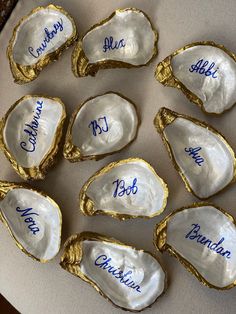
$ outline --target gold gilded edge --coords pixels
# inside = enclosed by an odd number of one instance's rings
[[[106,92],[106,93],[94,96],[89,98],[80,104],[78,108],[74,111],[70,119],[66,135],[64,147],[63,152],[64,158],[70,161],[71,162],[75,162],[89,160],[98,160],[102,159],[107,156],[117,153],[128,147],[131,143],[135,141],[137,137],[140,124],[141,124],[141,120],[139,116],[136,104],[128,98],[117,92],[110,91]],[[76,118],[83,106],[87,104],[90,101],[97,98],[109,94],[114,94],[124,99],[131,105],[132,105],[136,114],[137,120],[137,126],[135,134],[132,140],[125,145],[121,148],[117,150],[103,154],[93,155],[83,155],[81,152],[80,148],[76,146],[72,143],[72,129]]]
[[[17,183],[5,181],[0,181],[0,221],[2,221],[5,226],[19,249],[28,256],[32,258],[34,260],[43,263],[45,263],[53,259],[59,252],[61,245],[61,238],[62,220],[62,216],[60,208],[58,204],[50,197],[44,192],[40,190],[32,188],[32,187],[24,183]],[[20,188],[29,190],[40,195],[44,197],[51,203],[52,203],[55,208],[57,208],[60,220],[60,238],[58,250],[57,252],[50,260],[40,259],[34,256],[25,249],[22,245],[16,238],[13,233],[1,209],[1,200],[3,200],[9,191],[13,190],[14,189],[20,189]]]
[[[213,196],[218,194],[222,191],[227,187],[236,181],[236,157],[234,152],[232,148],[229,144],[224,136],[217,130],[211,126],[204,122],[189,116],[175,112],[167,108],[162,107],[158,112],[154,120],[154,126],[156,127],[157,131],[160,135],[163,142],[166,148],[170,158],[175,168],[180,175],[185,185],[186,189],[199,199],[201,200],[205,200]],[[177,118],[182,118],[190,121],[199,126],[207,129],[217,136],[226,146],[231,154],[234,161],[234,166],[233,177],[231,181],[219,191],[205,198],[201,198],[194,192],[189,183],[185,175],[181,170],[175,159],[171,146],[167,138],[164,133],[164,130],[166,126],[173,122]]]
[[[8,45],[7,50],[7,55],[9,62],[12,74],[14,78],[15,83],[22,84],[27,83],[37,78],[43,68],[53,61],[57,60],[65,49],[69,48],[76,40],[78,36],[77,29],[75,22],[71,15],[62,8],[62,7],[51,4],[47,6],[40,6],[34,9],[26,16],[22,17],[14,29],[13,33]],[[73,32],[70,38],[62,45],[54,51],[50,53],[39,59],[37,63],[30,65],[21,65],[15,62],[13,58],[13,50],[18,30],[22,23],[26,21],[30,16],[41,10],[45,10],[49,9],[61,12],[65,16],[69,19],[72,24]]]
[[[207,114],[210,115],[218,116],[223,113],[230,110],[235,104],[233,104],[230,108],[226,109],[219,113],[215,112],[210,112],[206,111],[204,107],[203,102],[199,97],[192,92],[174,75],[172,65],[171,67],[171,62],[174,56],[175,56],[190,48],[197,46],[211,46],[222,50],[236,62],[236,55],[225,47],[224,45],[217,44],[212,41],[202,41],[198,42],[195,42],[187,45],[177,50],[167,57],[156,66],[155,77],[159,82],[165,86],[173,87],[181,90],[186,97],[192,102],[199,106],[202,111]]]
[[[55,163],[55,159],[57,154],[60,147],[64,122],[66,117],[65,105],[63,103],[60,99],[56,97],[52,97],[41,95],[25,95],[14,103],[9,109],[5,115],[0,122],[0,149],[2,149],[6,157],[10,162],[15,171],[25,180],[33,180],[44,179],[46,173],[51,166]],[[51,147],[46,154],[39,165],[31,168],[27,168],[20,166],[15,158],[8,149],[6,144],[4,140],[4,130],[6,122],[8,117],[18,104],[19,105],[22,101],[30,98],[42,98],[52,100],[56,102],[61,105],[62,109],[61,119],[58,124],[54,137],[53,143]]]
[[[161,252],[167,251],[171,255],[175,257],[186,269],[198,279],[201,283],[210,288],[213,288],[219,290],[227,290],[233,288],[236,284],[236,280],[231,284],[224,287],[218,287],[213,285],[204,278],[192,264],[179,253],[170,245],[167,242],[167,228],[169,220],[176,214],[187,209],[195,208],[200,207],[211,206],[215,208],[221,212],[236,226],[236,221],[233,216],[228,213],[223,209],[221,207],[217,206],[212,203],[204,202],[197,202],[187,206],[185,206],[175,210],[157,224],[154,230],[154,238],[153,243],[157,250]]]
[[[157,216],[163,213],[167,203],[168,193],[169,195],[168,187],[164,180],[159,176],[151,165],[146,161],[140,158],[129,158],[118,161],[112,162],[107,165],[99,170],[92,176],[88,180],[83,186],[80,192],[79,197],[79,205],[80,209],[84,215],[89,216],[100,215],[111,216],[112,218],[116,218],[122,221],[127,220],[125,219],[142,218],[149,219]],[[95,208],[94,202],[87,196],[86,192],[90,185],[99,177],[105,174],[115,167],[128,163],[133,162],[138,162],[136,161],[145,163],[151,172],[155,173],[154,174],[160,182],[163,188],[164,192],[164,198],[163,202],[162,207],[159,211],[152,215],[148,216],[138,215],[134,215],[119,213],[113,210],[106,211],[100,210]]]
[[[79,234],[73,235],[68,238],[64,245],[64,251],[61,257],[60,266],[65,270],[78,277],[84,281],[88,283],[102,296],[116,307],[126,311],[133,312],[140,312],[146,309],[151,307],[166,291],[168,286],[167,277],[167,273],[158,257],[153,254],[152,253],[142,249],[138,249],[135,247],[124,243],[119,241],[114,238],[103,235],[93,232],[86,232],[86,231]],[[160,266],[163,271],[165,275],[164,288],[161,294],[148,306],[140,310],[133,310],[121,307],[114,303],[102,290],[96,283],[96,282],[88,278],[82,271],[80,267],[81,262],[83,258],[82,242],[86,240],[91,241],[95,241],[116,244],[136,251],[140,251],[150,255],[155,259]]]
[[[101,69],[122,68],[137,68],[149,65],[154,59],[158,52],[157,44],[159,35],[157,31],[154,27],[150,19],[146,13],[141,10],[135,8],[129,7],[131,8],[119,9],[115,10],[109,17],[104,19],[98,23],[97,23],[88,30],[83,37],[79,39],[76,45],[72,54],[72,71],[76,77],[82,77],[90,75],[91,76],[95,76],[97,72]],[[155,36],[155,38],[152,56],[147,63],[139,65],[133,65],[129,63],[121,61],[117,61],[112,59],[102,60],[104,61],[99,61],[95,63],[90,63],[84,52],[83,47],[83,40],[86,35],[90,32],[106,23],[112,19],[117,13],[121,13],[127,11],[131,11],[143,14],[150,24],[152,30]]]

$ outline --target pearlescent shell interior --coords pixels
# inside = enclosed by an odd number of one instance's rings
[[[123,148],[135,138],[138,125],[138,119],[135,108],[130,102],[114,93],[110,93],[96,97],[90,100],[83,105],[77,114],[72,127],[72,144],[79,148],[82,156],[96,156],[115,152]],[[90,121],[96,121],[104,130],[108,128],[108,132],[103,132],[99,135],[99,130],[96,130],[96,135],[93,134],[93,129]],[[107,127],[105,123],[103,117],[106,117]],[[102,118],[102,120],[98,119]]]
[[[25,66],[30,66],[35,64],[41,59],[47,55],[55,51],[59,48],[64,44],[73,36],[74,28],[72,22],[64,13],[51,7],[48,7],[38,10],[29,16],[21,23],[17,29],[16,35],[15,39],[13,43],[13,60],[18,64]],[[37,59],[37,51],[36,53],[37,48],[42,47],[42,43],[44,43],[44,39],[46,35],[45,30],[46,28],[50,32],[55,31],[54,24],[59,23],[63,25],[57,30],[57,34],[45,45],[47,45],[45,49]],[[29,52],[29,47],[33,47],[33,51]]]
[[[222,49],[208,45],[197,45],[182,51],[171,58],[171,64],[174,76],[202,101],[203,107],[206,112],[219,114],[226,110],[231,108],[236,102],[236,95],[235,91],[236,85],[236,63],[234,59]],[[205,69],[206,71],[212,62],[216,64],[211,70],[211,72],[217,71],[215,75],[218,78],[215,78],[194,72],[190,72],[191,66],[196,64],[201,59],[209,62]]]
[[[155,47],[156,36],[147,17],[140,11],[135,11],[131,9],[116,11],[112,18],[103,24],[96,27],[88,32],[83,39],[82,43],[84,52],[90,63],[95,63],[106,60],[112,60],[125,62],[136,66],[145,64],[152,58]],[[119,41],[124,38],[125,47],[118,49],[110,50],[106,52],[103,51],[104,39],[111,36],[114,38],[114,41]]]
[[[28,254],[41,261],[46,261],[52,259],[58,252],[60,248],[61,236],[61,215],[60,210],[56,203],[49,198],[29,189],[21,188],[16,188],[9,191],[6,195],[3,200],[0,201],[0,209],[4,219],[13,236],[16,240],[19,246],[23,248]],[[35,234],[27,227],[33,223],[24,221],[28,218],[33,219],[36,225],[34,226],[40,229]],[[16,211],[17,206],[21,210],[33,208],[23,216],[21,216],[25,213]],[[30,215],[33,211],[34,215]]]
[[[220,191],[232,181],[234,174],[234,158],[231,151],[225,141],[207,128],[196,124],[194,122],[184,118],[178,117],[170,124],[166,126],[163,132],[170,146],[176,162],[177,164],[189,183],[190,187],[197,197],[204,199]],[[184,151],[190,147],[200,147],[202,148],[198,153],[204,160],[200,167],[190,155]]]
[[[38,96],[27,96],[22,99],[12,110],[7,116],[3,132],[3,140],[7,149],[19,165],[26,168],[38,167],[54,146],[57,135],[57,129],[65,114],[63,104],[56,99],[49,98]],[[24,131],[25,129],[33,133],[35,137]],[[32,143],[32,139],[36,140],[36,145]],[[37,101],[43,102],[42,105],[38,105]],[[35,122],[39,124],[36,129],[35,126]],[[39,117],[39,119],[35,119],[34,116]],[[32,126],[37,130],[32,130]],[[36,109],[40,107],[40,111]],[[31,126],[26,126],[27,124]],[[20,144],[25,143],[27,144]]]
[[[151,217],[158,215],[163,211],[166,205],[168,194],[168,190],[166,185],[163,180],[159,177],[151,166],[143,160],[138,158],[123,160],[114,164],[110,164],[101,170],[99,174],[92,177],[89,181],[89,185],[85,184],[80,193],[81,200],[86,197],[93,202],[93,214],[96,214],[96,210],[100,213],[116,216],[117,215],[123,218],[128,214],[131,218],[140,216]],[[134,179],[136,179],[134,191],[128,194],[122,192],[123,189],[119,183],[116,197],[113,197],[117,187],[117,183],[114,183],[117,179],[124,180],[125,189],[134,185]],[[87,204],[81,201],[81,209],[84,213],[89,214],[86,208]],[[122,196],[118,196],[121,191]]]
[[[102,295],[109,299],[113,304],[126,310],[135,311],[140,311],[154,303],[159,296],[165,291],[166,285],[166,275],[158,261],[150,254],[142,250],[138,250],[132,247],[117,243],[113,238],[114,243],[108,242],[103,238],[95,241],[94,239],[85,239],[79,243],[78,239],[71,245],[67,244],[64,255],[61,260],[61,266],[73,274],[75,274],[92,285],[95,289],[100,291]]]
[[[220,288],[226,287],[236,283],[236,256],[235,252],[236,234],[236,227],[234,222],[222,212],[213,206],[209,205],[203,205],[201,206],[192,208],[188,208],[173,214],[167,221],[167,234],[166,243],[196,269],[203,278],[210,284]],[[216,249],[223,254],[227,250],[231,252],[230,257],[223,256],[215,251]],[[197,224],[200,226],[200,230],[194,229],[193,224]],[[213,245],[218,243],[223,238],[224,238],[223,242],[218,245]],[[204,245],[205,239],[212,240]],[[205,237],[197,238],[199,234]],[[222,252],[220,247],[224,247]]]

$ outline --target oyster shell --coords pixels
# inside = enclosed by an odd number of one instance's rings
[[[196,203],[186,207],[180,208],[172,213],[160,222],[156,227],[154,237],[154,243],[161,252],[166,251],[177,258],[193,275],[206,286],[217,289],[229,289],[236,285],[236,254],[234,254],[236,239],[236,220],[222,209],[214,205],[206,203]]]
[[[64,105],[59,98],[55,98],[36,95],[26,95],[13,104],[0,123],[0,146],[16,171],[23,179],[43,179],[47,170],[54,162],[55,155],[58,151],[58,146],[61,139],[63,126],[66,115]]]
[[[15,183],[0,181],[0,218],[6,226],[17,245],[23,252],[37,261],[44,262],[50,260],[59,252],[61,240],[61,229],[62,219],[59,206],[50,197],[43,193],[33,189],[26,185]]]
[[[157,44],[158,36],[157,32],[153,27],[149,18],[144,12],[134,8],[128,8],[124,9],[118,9],[107,18],[94,26],[79,40],[74,50],[72,57],[72,68],[75,75],[81,77],[89,75],[94,76],[99,69],[140,67],[149,64],[156,55],[157,53]]]
[[[236,179],[234,178],[236,169],[235,155],[232,149],[223,136],[216,130],[205,123],[191,117],[176,113],[166,108],[161,108],[154,121],[157,131],[159,132],[177,171],[179,172],[186,186],[187,190],[191,192],[200,199],[206,199],[219,192]]]
[[[190,44],[174,52],[157,65],[155,76],[158,81],[165,85],[178,88],[187,96],[189,100],[200,106],[203,111],[207,113],[221,114],[226,110],[230,109],[236,102],[235,87],[236,89],[236,56],[223,46],[208,41],[206,42],[199,42]]]
[[[64,157],[72,162],[89,159],[100,159],[108,155],[121,150],[134,140],[137,134],[138,123],[139,123],[135,107],[133,103],[122,95],[111,92],[91,98],[85,101],[73,114],[71,118],[67,132],[65,145],[64,146]]]
[[[90,232],[84,232],[80,234],[71,236],[66,242],[64,254],[62,255],[60,264],[64,269],[77,276],[94,287],[101,295],[110,301],[116,306],[128,311],[138,312],[152,305],[165,291],[167,287],[165,272],[157,259],[151,253],[132,247],[114,239]]]
[[[107,215],[124,220],[130,218],[135,218],[140,217],[151,218],[160,214],[161,214],[166,206],[168,194],[168,188],[164,181],[158,176],[153,168],[145,161],[139,158],[130,158],[120,161],[111,163],[96,173],[85,183],[80,192],[80,208],[83,214],[91,216],[99,214]]]
[[[72,17],[61,7],[50,4],[45,7],[39,7],[30,12],[29,14],[21,19],[14,30],[7,49],[7,54],[9,59],[11,71],[16,83],[23,84],[36,79],[42,69],[50,63],[58,59],[62,52],[64,50],[74,43],[77,38],[77,32],[75,23]]]

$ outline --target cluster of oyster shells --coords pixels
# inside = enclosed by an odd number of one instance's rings
[[[99,69],[127,67],[125,68],[140,67],[149,64],[157,54],[157,46],[158,34],[147,15],[140,10],[133,8],[119,9],[114,12],[107,18],[92,27],[83,37],[78,40],[72,55],[72,68],[75,76],[80,76],[95,75]],[[45,7],[38,7],[21,19],[15,28],[9,43],[7,51],[11,70],[16,83],[21,84],[27,83],[37,78],[41,70],[51,62],[57,60],[63,51],[74,43],[78,37],[78,33],[74,19],[62,8],[55,5],[51,4]]]
[[[63,8],[51,4],[34,9],[28,16],[22,18],[15,28],[7,50],[11,71],[16,83],[23,84],[36,79],[42,69],[60,56],[63,51],[77,41],[72,56],[72,70],[76,76],[95,75],[99,69],[140,67],[149,64],[157,54],[158,34],[147,15],[140,10],[132,8],[118,9],[107,18],[92,27],[79,40],[75,20]],[[103,296],[116,306],[126,310],[138,312],[152,305],[167,289],[166,273],[157,258],[150,253],[97,233],[84,232],[71,236],[66,242],[60,264],[63,268],[91,285]],[[209,203],[195,203],[190,206],[178,209],[157,224],[154,234],[154,243],[159,252],[167,251],[176,258],[206,286],[218,289],[229,289],[236,285],[236,258],[233,251],[236,240],[236,220],[222,209]],[[236,180],[236,165],[235,153],[222,134],[207,124],[192,117],[177,113],[166,108],[161,108],[155,117],[154,124],[166,147],[173,164],[183,180],[187,189],[200,199],[206,199],[218,193]],[[53,165],[60,146],[66,114],[64,105],[60,99],[41,95],[26,95],[13,104],[0,122],[0,147],[18,174],[25,180],[43,179],[49,168]],[[106,215],[123,220],[133,218],[151,218],[161,214],[167,205],[168,187],[150,164],[141,158],[129,158],[108,164],[93,175],[83,186],[79,195],[79,209],[86,216]],[[186,46],[174,52],[157,65],[155,75],[157,80],[163,84],[181,89],[186,96],[206,113],[220,114],[232,107],[236,101],[234,92],[236,84],[236,56],[223,46],[210,42],[198,42]],[[91,159],[98,160],[126,148],[136,138],[140,121],[136,106],[130,99],[118,93],[109,92],[85,100],[72,114],[66,134],[63,152],[65,159],[75,162]],[[62,220],[59,206],[49,196],[24,184],[0,181],[0,218],[20,249],[35,260],[45,262],[52,259],[60,250]]]

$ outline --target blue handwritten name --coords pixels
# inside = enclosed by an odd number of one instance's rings
[[[227,250],[224,251],[224,248],[221,246],[220,245],[224,242],[225,238],[223,237],[216,243],[212,243],[213,241],[207,238],[199,233],[200,229],[200,225],[198,224],[194,224],[190,225],[194,227],[192,229],[185,237],[186,239],[195,240],[199,243],[205,246],[206,244],[209,249],[226,258],[229,259],[231,258],[231,252]]]
[[[123,284],[128,287],[133,289],[140,293],[141,293],[141,287],[133,281],[131,277],[129,275],[133,274],[132,270],[130,270],[124,274],[124,272],[118,268],[113,266],[109,264],[112,260],[113,259],[109,258],[104,254],[101,255],[96,258],[96,259],[94,264],[100,268],[107,271],[109,273],[115,278],[119,280],[119,282]],[[128,278],[124,278],[128,276],[130,277]]]
[[[204,61],[204,59],[200,59],[196,64],[192,64],[190,68],[189,69],[190,72],[194,72],[207,76],[211,76],[213,78],[217,78],[216,73],[219,68],[218,66],[214,71],[210,71],[214,68],[215,64],[213,61],[207,68],[209,61]]]
[[[114,41],[113,37],[111,36],[109,37],[105,37],[104,42],[103,48],[103,52],[107,52],[108,51],[117,49],[124,48],[126,45],[124,41],[124,39],[122,39],[118,41]]]
[[[138,187],[136,186],[137,180],[137,178],[134,178],[133,181],[132,185],[130,186],[125,187],[125,181],[123,180],[118,180],[120,179],[115,180],[112,184],[115,184],[115,190],[113,194],[113,197],[116,198],[117,196],[120,197],[124,196],[125,194],[128,195],[132,194],[136,194],[138,190]]]
[[[46,49],[48,47],[48,43],[57,35],[58,31],[62,32],[63,30],[63,21],[61,18],[59,22],[58,20],[54,25],[53,23],[53,28],[50,32],[48,29],[49,28],[44,28],[45,37],[44,37],[43,41],[39,47],[35,50],[32,46],[28,47],[28,51],[34,58],[38,58],[39,56],[43,54],[43,53]]]
[[[26,123],[25,125],[27,128],[23,131],[28,135],[28,139],[27,143],[24,141],[21,142],[20,145],[22,149],[28,152],[34,152],[36,148],[37,138],[38,129],[39,125],[39,122],[42,110],[43,102],[44,101],[37,101],[37,106],[35,111],[32,112],[35,113],[35,114],[30,124]]]
[[[21,213],[21,217],[27,217],[24,220],[28,225],[28,229],[35,235],[36,233],[40,231],[41,230],[37,227],[36,223],[32,217],[28,217],[27,216],[31,216],[33,215],[40,216],[37,213],[33,212],[32,211],[33,208],[28,208],[21,210],[20,207],[16,207],[16,211],[20,213]]]
[[[108,124],[107,119],[104,115],[104,117],[101,117],[96,120],[91,121],[89,125],[87,126],[90,128],[92,128],[92,132],[94,136],[97,136],[97,134],[101,134],[103,132],[108,132]],[[100,121],[100,126],[99,124]]]
[[[189,156],[190,156],[194,159],[195,163],[199,166],[202,166],[200,165],[204,162],[204,158],[202,158],[199,154],[198,156],[198,152],[203,148],[199,147],[194,147],[196,148],[188,147],[190,148],[185,148],[185,152],[187,152]]]

